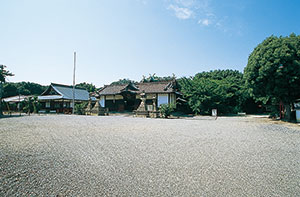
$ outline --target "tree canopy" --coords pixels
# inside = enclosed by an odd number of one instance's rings
[[[232,70],[214,70],[214,71],[198,73],[194,77],[188,78],[182,78],[178,80],[179,82],[181,91],[188,102],[189,107],[193,110],[194,113],[203,114],[209,114],[212,109],[216,108],[221,113],[235,113],[241,110],[245,95],[243,76],[243,74],[238,71]]]
[[[137,83],[133,80],[132,80],[124,78],[125,79],[120,79],[117,81],[112,82],[110,85],[121,85],[131,83]]]
[[[46,87],[36,83],[28,82],[19,82],[15,83],[9,82],[10,83],[5,83],[3,86],[3,97],[7,97],[19,95],[19,94],[24,95],[40,95],[44,90],[45,92]]]
[[[92,84],[84,82],[82,83],[76,84],[75,87],[77,88],[81,88],[87,90],[89,92],[95,92],[96,90],[96,86],[91,83]]]
[[[248,63],[244,71],[244,75],[247,87],[250,93],[257,101],[261,101],[265,103],[272,100],[281,101],[285,103],[290,103],[300,98],[300,36],[296,36],[294,33],[287,37],[282,37],[270,36],[257,46],[248,58]]]
[[[4,65],[0,65],[0,117],[2,114],[2,101],[3,93],[2,95],[3,90],[2,83],[5,83],[6,79],[6,77],[11,76],[13,76],[13,74],[7,70],[6,71],[6,66]]]
[[[6,77],[11,76],[13,76],[13,74],[7,70],[6,71],[6,66],[4,65],[0,65],[0,82],[5,82],[6,78]]]
[[[155,72],[154,74],[150,75],[152,74],[149,74],[149,77],[146,78],[144,75],[143,78],[141,81],[142,82],[156,82],[165,81],[169,81],[175,78],[175,77],[174,73],[173,76],[169,76],[163,77],[156,76]]]

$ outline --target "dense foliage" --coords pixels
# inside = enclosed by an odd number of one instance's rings
[[[195,114],[210,114],[212,109],[217,108],[219,113],[223,114],[228,113],[236,113],[243,110],[243,106],[244,102],[247,98],[246,92],[244,88],[243,74],[238,71],[230,70],[214,70],[214,71],[198,73],[194,77],[188,78],[182,78],[178,80],[180,87],[182,93],[187,101],[189,106]]]
[[[134,81],[129,79],[125,79],[124,77],[124,79],[120,79],[117,81],[111,83],[110,85],[120,85],[132,83],[137,83]]]
[[[97,91],[96,90],[96,86],[95,85],[84,82],[83,83],[77,84],[74,86],[77,88],[81,88],[87,90],[89,93]]]
[[[170,116],[172,112],[176,109],[176,105],[174,104],[163,104],[159,106],[159,110],[162,116],[162,117],[166,118]]]
[[[3,82],[5,85],[6,79],[9,76],[13,76],[13,74],[7,70],[5,65],[0,65],[0,117],[2,114],[2,98],[6,95],[3,95]]]
[[[19,95],[19,94],[24,95],[39,95],[44,91],[45,91],[47,87],[36,83],[28,82],[19,82],[15,83],[9,82],[11,83],[5,83],[3,86],[3,97],[7,97]]]
[[[30,97],[26,98],[22,103],[21,101],[21,105],[20,107],[23,111],[24,112],[28,114],[29,116],[31,112],[32,113],[38,113],[41,107],[41,105],[36,96],[34,97]]]
[[[300,36],[296,36],[295,34],[292,34],[288,37],[279,37],[271,36],[266,39],[256,47],[249,57],[247,65],[244,72],[247,87],[251,95],[257,100],[266,103],[272,98],[278,101],[282,101],[285,103],[291,103],[296,99],[300,98]]]
[[[88,104],[88,102],[83,102],[81,103],[76,103],[75,106],[74,110],[75,114],[82,115],[86,114],[85,113],[85,110]]]
[[[143,78],[141,81],[142,82],[153,82],[168,81],[173,80],[175,77],[174,73],[173,76],[162,77],[156,76],[155,72],[154,74],[150,75],[152,74],[149,74],[149,77],[146,78],[144,75]]]
[[[283,103],[285,107],[286,119],[290,120],[291,116],[291,103],[300,98],[300,36],[296,36],[294,33],[287,37],[279,37],[271,36],[266,39],[254,49],[254,51],[250,54],[247,65],[244,72],[247,87],[251,95],[258,101],[262,101],[263,103],[276,104]]]
[[[11,76],[13,76],[13,74],[7,70],[5,65],[0,65],[0,82],[5,82],[6,81],[6,77]]]

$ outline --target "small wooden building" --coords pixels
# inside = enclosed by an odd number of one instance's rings
[[[73,88],[74,87],[65,85],[52,83],[50,85],[38,98],[42,106],[41,107],[41,111],[47,112],[66,113],[71,113],[73,108],[72,102],[73,96]],[[89,99],[89,94],[86,90],[82,89],[75,88],[75,103],[79,103],[90,100]]]
[[[131,83],[120,85],[110,85],[106,86],[98,92],[98,98],[100,102],[101,107],[107,108],[111,111],[131,111],[136,110],[139,106],[141,102],[140,95],[142,92],[145,93],[146,99],[146,104],[147,110],[152,111],[153,105],[153,101],[154,99],[156,104],[158,108],[162,104],[168,104],[172,103],[176,104],[176,100],[179,95],[177,81],[175,80],[170,80],[172,81],[154,82]]]

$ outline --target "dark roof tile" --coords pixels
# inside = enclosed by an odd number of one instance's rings
[[[175,92],[175,90],[172,84],[174,82],[170,81],[166,81],[162,82],[154,82],[138,83],[134,85],[139,89],[137,90],[132,90],[131,88],[131,92],[135,92],[138,94],[142,93],[143,91],[146,93],[168,93]],[[125,87],[129,86],[129,84],[126,84],[122,85],[110,85],[106,86],[101,90],[99,91],[99,95],[112,95],[121,94],[123,90],[127,90],[127,88]]]

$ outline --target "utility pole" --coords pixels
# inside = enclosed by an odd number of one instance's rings
[[[76,52],[74,52],[74,63],[73,78],[73,96],[72,103],[73,103],[72,106],[73,104],[72,110],[72,114],[74,114],[75,102],[75,77],[76,63]]]
[[[20,107],[21,109],[20,96],[20,89],[18,88],[19,99],[18,108],[19,114],[21,117],[21,110]]]

